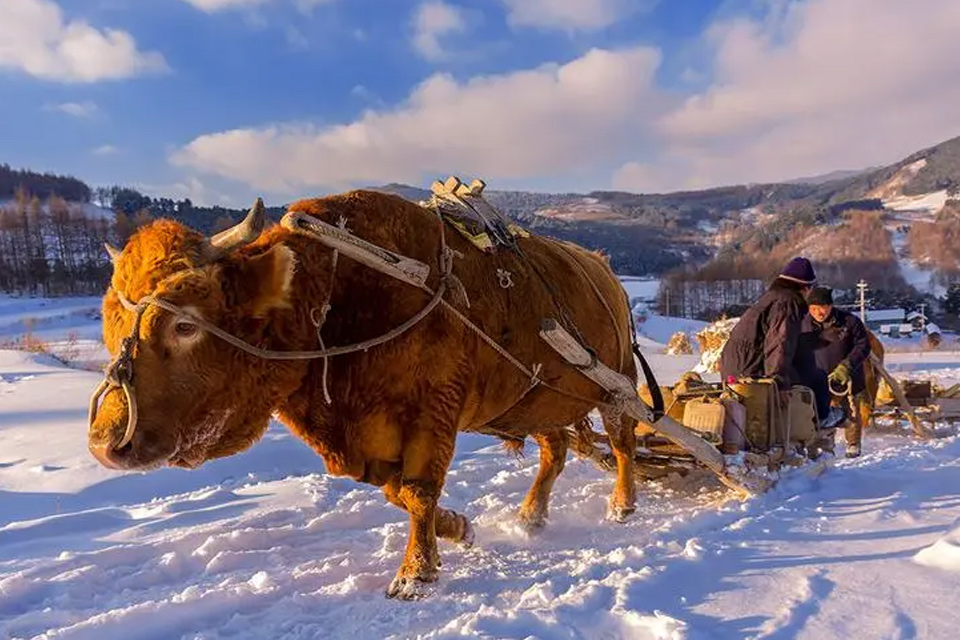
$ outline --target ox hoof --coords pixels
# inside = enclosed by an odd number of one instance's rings
[[[463,534],[457,543],[466,548],[470,548],[473,546],[475,539],[475,532],[473,527],[470,522],[465,520],[464,525],[464,530]]]
[[[636,506],[617,506],[610,508],[607,515],[608,519],[612,520],[618,523],[624,523],[630,520],[632,515],[636,512]]]
[[[389,586],[386,591],[386,597],[392,599],[397,599],[409,601],[422,599],[432,594],[433,590],[430,584],[437,580],[436,574],[432,579],[424,579],[420,577],[404,577],[396,576]]]
[[[542,514],[533,514],[521,513],[518,518],[521,528],[529,535],[534,535],[543,530],[547,522],[546,516]]]

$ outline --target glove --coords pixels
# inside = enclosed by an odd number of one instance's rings
[[[828,381],[832,384],[838,387],[845,387],[851,382],[851,375],[849,366],[845,362],[841,362],[828,376]]]

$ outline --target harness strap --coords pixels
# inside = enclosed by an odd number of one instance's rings
[[[656,379],[652,369],[640,350],[639,345],[634,342],[632,349],[634,354],[639,361],[648,387],[650,391],[653,402],[653,423],[658,421],[665,415],[665,405],[662,392]]]
[[[136,304],[131,303],[124,298],[122,293],[116,292],[124,306],[137,310],[152,305],[175,314],[190,321],[206,331],[248,354],[267,360],[311,360],[364,351],[394,339],[411,329],[428,315],[440,303],[447,288],[446,280],[441,280],[440,285],[426,306],[405,322],[384,334],[368,340],[348,345],[316,350],[289,351],[266,349],[254,345],[225,331],[209,321],[191,314],[179,307],[163,299],[150,295],[144,297]]]

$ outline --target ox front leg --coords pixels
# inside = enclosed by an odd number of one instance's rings
[[[400,486],[396,496],[409,513],[410,530],[405,556],[396,576],[388,588],[386,593],[389,598],[415,599],[426,595],[426,585],[439,579],[439,556],[437,542],[438,529],[448,534],[454,524],[444,517],[450,514],[437,508],[447,470],[453,454],[456,432],[453,421],[439,421],[435,419],[414,428],[412,439],[404,444]]]
[[[419,598],[425,595],[425,585],[438,580],[440,563],[437,545],[436,526],[437,503],[440,493],[440,488],[437,484],[426,481],[412,481],[404,479],[401,483],[399,498],[406,505],[409,516],[410,528],[408,542],[404,559],[398,572],[388,588],[387,597],[393,598],[397,597],[408,600]]]
[[[538,531],[544,527],[547,520],[549,499],[555,481],[564,468],[568,444],[567,434],[563,429],[534,435],[540,449],[540,464],[538,473],[520,509],[519,518],[522,525],[528,532],[532,533]]]
[[[634,474],[634,458],[636,451],[636,437],[635,433],[636,421],[625,413],[621,412],[603,410],[601,414],[605,431],[609,436],[617,466],[617,479],[609,503],[608,517],[619,522],[624,522],[636,509],[636,484]]]
[[[434,520],[436,536],[468,547],[472,545],[474,538],[474,532],[469,520],[464,516],[454,511],[437,506]],[[389,502],[409,512],[407,505],[400,497],[401,483],[401,476],[398,474],[383,486],[384,495]]]

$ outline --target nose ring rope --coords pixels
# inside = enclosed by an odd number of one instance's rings
[[[136,398],[132,386],[134,350],[139,340],[141,321],[147,305],[145,304],[134,305],[118,292],[118,296],[123,306],[135,313],[134,323],[130,335],[123,339],[118,355],[109,365],[105,373],[105,378],[98,386],[91,398],[88,413],[88,423],[92,425],[96,419],[100,398],[113,389],[121,388],[127,401],[128,413],[127,425],[122,440],[111,448],[121,449],[131,442],[136,429],[138,418]]]

